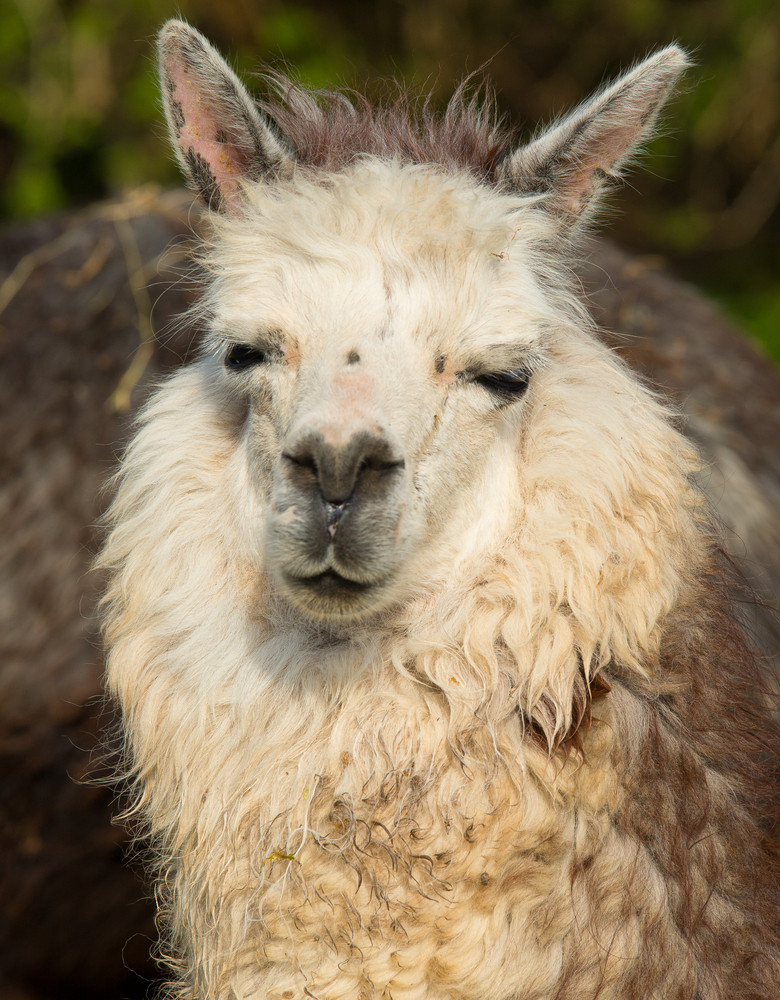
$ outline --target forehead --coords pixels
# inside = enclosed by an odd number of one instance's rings
[[[522,202],[489,189],[468,176],[446,174],[434,167],[400,165],[371,159],[325,179],[297,175],[290,183],[252,186],[250,209],[243,218],[218,221],[215,251],[215,310],[220,321],[233,329],[270,326],[301,339],[405,332],[411,336],[456,340],[513,339],[530,330],[536,290],[531,264],[534,244],[544,237],[542,217]]]

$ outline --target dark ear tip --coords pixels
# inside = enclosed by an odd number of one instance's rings
[[[185,21],[178,19],[170,19],[164,23],[157,36],[158,47],[161,52],[169,52],[175,49],[182,49],[203,48],[204,38],[199,32]]]
[[[163,25],[158,32],[158,40],[161,44],[174,39],[177,35],[187,33],[193,30],[189,24],[179,19],[168,19]]]

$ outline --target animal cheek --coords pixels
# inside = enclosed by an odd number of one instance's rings
[[[266,501],[270,501],[275,482],[275,466],[274,457],[278,451],[278,437],[274,423],[269,417],[254,410],[246,431],[245,442],[246,464],[254,491]]]
[[[274,489],[274,476],[272,464],[267,459],[265,453],[253,451],[250,455],[247,467],[250,483],[250,491],[257,498],[265,504],[270,503]]]

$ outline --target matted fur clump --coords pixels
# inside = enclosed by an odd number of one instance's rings
[[[780,971],[778,859],[774,828],[779,737],[761,689],[759,663],[741,628],[706,506],[694,483],[699,463],[665,408],[596,338],[569,282],[573,249],[603,186],[637,148],[686,62],[675,46],[655,54],[525,147],[510,143],[490,115],[459,94],[443,121],[333,102],[326,111],[294,87],[286,104],[256,106],[220,56],[189,25],[169,21],[160,35],[160,76],[174,147],[188,179],[212,209],[202,255],[210,280],[199,309],[207,327],[201,357],[161,386],[146,408],[119,472],[102,564],[111,577],[104,604],[110,692],[122,708],[133,809],[151,843],[173,994],[193,1000],[412,998],[435,1000],[731,999],[776,997]]]

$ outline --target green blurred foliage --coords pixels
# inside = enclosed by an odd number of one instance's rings
[[[82,203],[149,181],[171,185],[178,180],[164,137],[154,80],[153,37],[164,18],[181,15],[205,32],[245,75],[267,62],[288,64],[305,83],[319,87],[354,85],[376,92],[377,80],[395,75],[445,100],[456,79],[485,64],[511,119],[532,126],[568,108],[601,82],[653,48],[676,39],[692,51],[697,64],[688,88],[667,113],[668,129],[651,143],[642,167],[612,201],[619,209],[611,223],[619,239],[633,249],[674,258],[674,269],[708,288],[780,359],[780,25],[779,0],[529,0],[223,0],[219,7],[204,0],[0,0],[0,215],[10,220]]]

